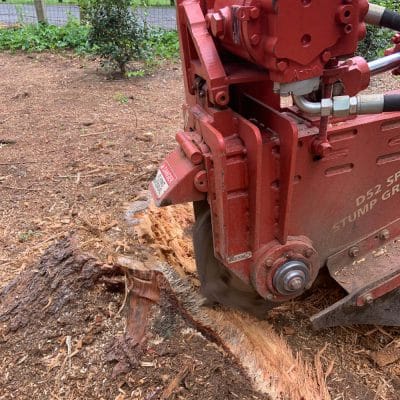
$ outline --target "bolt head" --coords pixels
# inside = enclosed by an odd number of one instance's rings
[[[282,72],[286,70],[288,66],[288,63],[286,61],[282,60],[278,62],[277,65],[278,70]]]
[[[215,98],[216,103],[223,106],[224,105],[225,105],[229,102],[229,98],[226,92],[224,91],[220,91],[216,93]]]
[[[382,240],[388,240],[390,236],[390,233],[388,229],[383,229],[379,234],[379,238]]]
[[[371,294],[368,294],[364,296],[364,301],[368,304],[374,303],[373,302],[374,300]]]
[[[350,257],[356,258],[360,251],[359,248],[360,247],[354,246],[350,248],[348,253]]]
[[[260,35],[256,34],[253,34],[250,39],[251,44],[255,46],[259,44],[260,42]]]
[[[250,11],[250,17],[253,19],[255,19],[259,17],[260,13],[260,9],[256,7],[252,7]]]
[[[309,248],[305,250],[305,253],[304,253],[307,258],[310,258],[313,254],[314,253],[312,249]]]
[[[268,267],[272,267],[273,265],[273,260],[271,259],[267,259],[265,262],[265,266]]]
[[[304,280],[303,279],[299,277],[295,277],[289,281],[287,285],[290,291],[297,291],[303,288],[304,284]]]
[[[224,32],[225,24],[224,18],[220,13],[216,12],[217,13],[212,13],[209,18],[209,22],[211,31],[214,37],[219,37],[223,36]]]
[[[286,258],[290,259],[294,257],[294,252],[290,250],[286,253]]]
[[[330,59],[332,57],[331,52],[326,50],[322,53],[321,58],[322,62],[327,63]]]
[[[332,145],[328,142],[330,141],[322,140],[316,138],[312,144],[314,153],[317,155],[321,157],[324,157],[328,155],[332,150]]]
[[[346,24],[344,28],[344,33],[346,34],[350,34],[353,30],[353,25],[351,24]]]

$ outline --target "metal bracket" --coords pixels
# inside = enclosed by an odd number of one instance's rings
[[[400,289],[397,289],[369,303],[365,303],[362,307],[357,305],[357,300],[366,296],[369,289],[364,289],[350,294],[319,313],[311,317],[313,328],[318,330],[336,326],[348,326],[356,324],[371,324],[393,326],[400,326]]]

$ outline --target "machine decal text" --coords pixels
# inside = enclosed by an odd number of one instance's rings
[[[351,213],[333,225],[333,230],[338,231],[346,227],[350,223],[354,222],[371,211],[379,202],[388,200],[400,192],[400,170],[393,174],[387,177],[384,184],[378,184],[372,187],[356,198],[355,203],[356,209]]]

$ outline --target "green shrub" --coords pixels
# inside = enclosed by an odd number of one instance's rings
[[[382,56],[385,49],[392,46],[390,39],[396,33],[390,30],[368,25],[366,38],[359,44],[357,52],[360,55],[369,60],[375,59]],[[399,11],[400,0],[373,0],[372,2],[387,8],[394,11]]]
[[[84,26],[75,20],[71,20],[64,26],[60,27],[52,25],[42,24],[23,25],[19,27],[0,29],[0,50],[23,51],[32,52],[72,50],[79,54],[83,54],[87,53],[104,55],[101,48],[94,44],[90,44],[88,39],[89,35],[90,26],[86,24]],[[144,68],[138,71],[131,71],[126,74],[129,77],[133,77],[142,76],[150,70],[158,66],[160,59],[176,59],[179,55],[179,45],[177,32],[158,29],[147,30],[145,38],[141,38],[141,48],[139,52],[135,54],[135,59],[142,53],[142,60],[145,61]],[[126,40],[130,43],[130,39],[128,37]]]
[[[367,26],[367,34],[364,40],[360,42],[357,51],[357,53],[369,61],[377,58],[383,56],[384,50],[392,46],[390,39],[394,35],[394,31],[373,26]]]
[[[144,58],[146,54],[146,46],[147,30],[145,25],[139,21],[135,13],[130,6],[130,0],[90,0],[87,9],[88,20],[91,26],[89,33],[89,43],[102,58],[120,69],[121,73],[125,75],[127,63],[132,60]]]
[[[80,16],[80,20],[84,23],[86,23],[88,19],[88,9],[90,5],[90,1],[92,0],[77,0],[77,3],[79,7]]]
[[[147,47],[151,50],[151,55],[165,59],[171,59],[179,57],[179,42],[178,35],[177,31],[172,30],[156,29],[152,29],[149,33],[147,37],[146,42]]]
[[[88,35],[88,27],[80,24],[78,21],[72,19],[64,26],[60,27],[52,25],[42,24],[23,25],[23,26],[0,30],[0,50],[19,50],[37,52],[48,50],[65,50],[72,49],[79,53],[89,52],[89,48],[87,39]]]

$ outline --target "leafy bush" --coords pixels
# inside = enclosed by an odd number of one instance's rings
[[[89,43],[102,58],[119,68],[122,74],[126,75],[126,67],[128,62],[134,59],[144,58],[146,54],[146,40],[148,33],[145,25],[139,21],[135,13],[130,6],[130,0],[90,0],[86,10],[89,22],[91,27],[89,31]]]
[[[92,0],[77,0],[77,3],[79,7],[80,16],[80,20],[84,23],[86,23],[88,19],[88,9],[90,5],[90,1]]]
[[[165,59],[171,59],[179,57],[179,41],[177,31],[170,30],[156,29],[152,29],[149,33],[147,37],[146,42],[147,47],[151,50],[151,55]]]
[[[0,50],[19,50],[37,52],[48,50],[63,50],[72,49],[79,53],[89,52],[89,48],[87,39],[89,27],[82,25],[77,21],[72,19],[64,26],[60,27],[52,25],[43,24],[31,25],[23,25],[23,26],[0,30]]]
[[[393,31],[386,29],[373,26],[367,26],[367,34],[364,40],[360,42],[357,51],[358,54],[365,58],[369,61],[377,58],[383,56],[384,50],[392,46],[390,40],[394,33]]]
[[[91,53],[96,55],[99,50],[98,46],[94,45],[90,45],[88,39],[90,27],[86,25],[79,24],[77,20],[71,20],[64,26],[60,27],[46,24],[28,25],[4,29],[0,29],[0,50],[23,51],[31,52],[72,50],[79,54]],[[158,29],[146,30],[146,36],[142,43],[142,60],[145,61],[144,68],[138,71],[130,71],[125,74],[129,77],[142,76],[150,70],[158,66],[160,59],[173,59],[179,57],[179,45],[177,32]]]
[[[392,46],[390,40],[394,33],[393,31],[373,26],[367,26],[367,34],[365,39],[360,43],[358,48],[357,53],[362,56],[368,60],[371,60],[382,56],[385,49]],[[374,0],[373,3],[380,5],[394,11],[399,11],[400,0]]]

